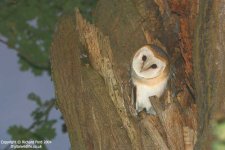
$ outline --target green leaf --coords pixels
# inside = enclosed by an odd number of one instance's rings
[[[219,140],[221,140],[225,141],[225,122],[224,122],[217,124],[214,128],[214,133]]]
[[[32,92],[33,93],[29,93],[28,98],[29,100],[33,101],[39,106],[43,105],[42,104],[42,102],[39,96]]]
[[[52,120],[47,122],[43,125],[43,126],[37,129],[36,130],[35,132],[41,137],[43,137],[43,139],[51,140],[52,139],[56,136],[56,132],[54,127],[53,126],[56,122],[56,120]]]
[[[11,135],[11,136],[13,140],[28,140],[34,138],[34,136],[32,132],[25,128],[21,126],[17,126],[15,125],[10,127],[9,128],[7,132]]]
[[[212,148],[214,150],[225,150],[225,143],[223,142],[217,141],[213,143]]]

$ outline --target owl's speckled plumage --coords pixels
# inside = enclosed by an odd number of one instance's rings
[[[169,76],[169,62],[167,54],[163,50],[158,47],[154,45],[146,45],[142,47],[135,53],[135,54],[133,58],[132,65],[132,70],[131,74],[132,78],[132,81],[134,85],[133,96],[133,101],[137,103],[135,104],[137,112],[141,111],[145,108],[148,113],[155,114],[155,111],[154,111],[150,102],[149,97],[154,96],[158,97],[159,98],[163,93],[166,87]]]

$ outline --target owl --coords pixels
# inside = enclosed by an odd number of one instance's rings
[[[169,76],[169,62],[167,53],[158,47],[154,45],[146,45],[142,47],[135,53],[135,54],[132,61],[131,72],[131,77],[133,85],[132,96],[133,101],[135,105],[138,114],[138,112],[143,111],[141,110],[146,109],[147,113],[152,114],[156,114],[153,108],[149,99],[150,97],[155,96],[159,98],[163,93],[166,87]]]

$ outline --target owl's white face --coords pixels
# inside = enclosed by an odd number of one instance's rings
[[[137,51],[133,59],[132,65],[133,69],[135,72],[139,77],[148,78],[153,78],[157,77],[162,74],[166,66],[166,62],[155,56],[150,47],[142,47],[141,49]]]

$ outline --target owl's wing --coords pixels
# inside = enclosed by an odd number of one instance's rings
[[[136,75],[133,69],[132,70],[132,66],[130,69],[131,71],[130,76],[131,74],[130,78],[131,84],[131,89],[132,87],[131,92],[132,90],[131,94],[132,104],[136,110],[137,95],[137,87],[133,82],[133,80]]]
[[[137,89],[135,85],[133,83],[132,85],[132,95],[131,96],[132,100],[132,104],[135,108],[136,110],[136,103],[137,93]]]

